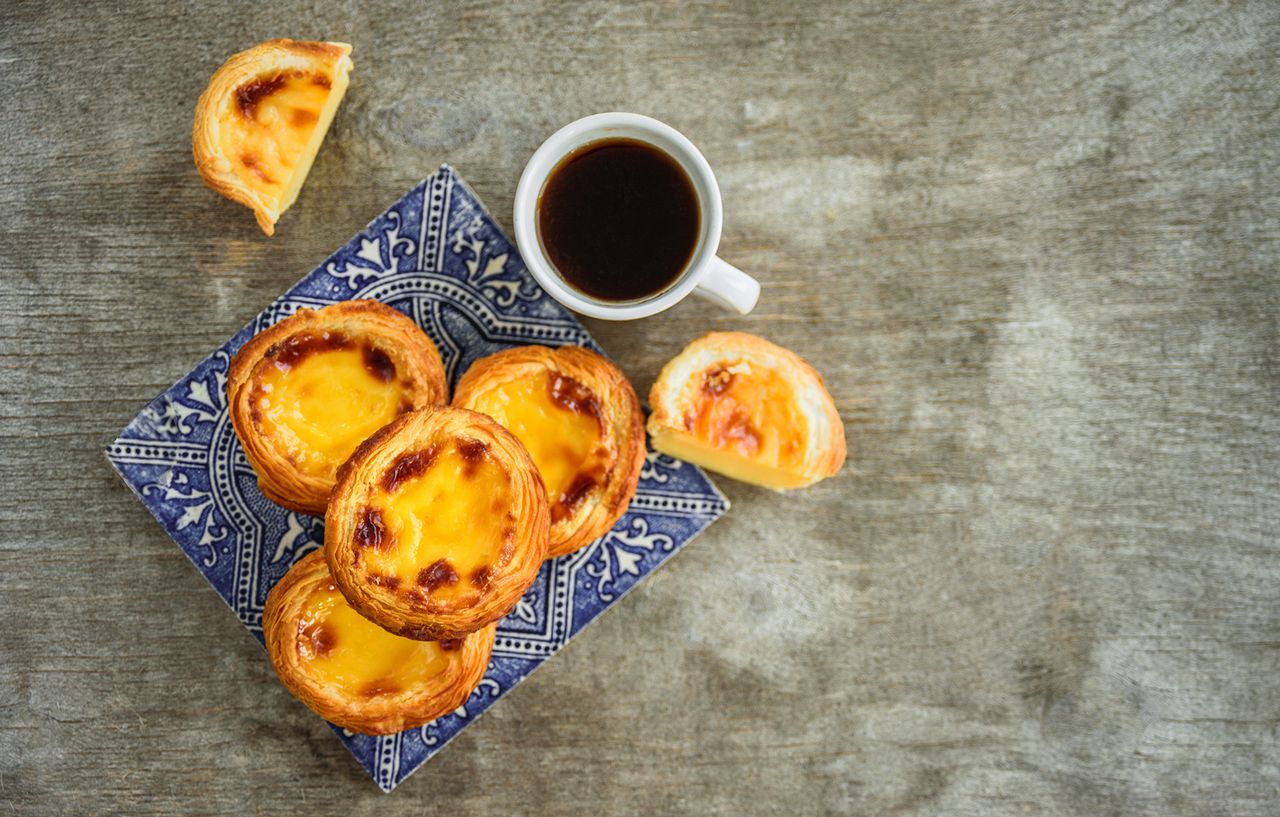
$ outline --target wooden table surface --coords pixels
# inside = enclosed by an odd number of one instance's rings
[[[518,814],[1273,815],[1280,811],[1280,60],[1280,6],[1272,2],[968,2],[883,0],[853,3],[315,3],[281,0],[216,10],[209,4],[4,3],[0,16],[0,814]],[[586,323],[642,391],[680,346],[707,329],[744,329],[799,351],[825,375],[847,427],[849,461],[839,477],[785,497],[720,478],[733,511],[390,796],[382,795],[322,723],[278,685],[263,653],[103,460],[103,448],[141,406],[442,161],[454,164],[508,229],[511,198],[526,157],[555,128],[586,113],[620,109],[656,115],[692,137],[718,172],[726,205],[723,255],[762,281],[760,307],[742,319],[693,301],[637,324]],[[246,211],[203,188],[192,167],[188,134],[195,99],[225,56],[274,35],[354,43],[354,82],[299,201],[267,240]]]

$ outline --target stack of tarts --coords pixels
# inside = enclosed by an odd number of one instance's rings
[[[450,407],[440,354],[411,319],[375,301],[347,301],[316,311],[305,309],[256,335],[232,360],[227,386],[232,423],[265,496],[288,509],[325,516],[325,548],[298,560],[267,597],[263,629],[271,661],[285,686],[306,705],[335,724],[365,734],[386,734],[421,725],[460,706],[483,677],[493,646],[497,621],[509,612],[533,582],[544,559],[580,549],[610,529],[633,497],[644,455],[644,431],[638,399],[614,364],[583,348],[516,347],[479,360],[464,374]]]

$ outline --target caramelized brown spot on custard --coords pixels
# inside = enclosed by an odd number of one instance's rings
[[[269,347],[263,356],[271,360],[279,367],[288,370],[310,355],[322,352],[348,348],[351,342],[346,336],[340,333],[325,331],[318,334],[304,331],[293,335]]]
[[[257,156],[251,153],[243,153],[240,158],[243,165],[250,170],[263,181],[270,184],[275,183],[275,180],[266,173],[261,166]]]
[[[377,679],[367,682],[360,690],[359,694],[364,697],[371,698],[383,695],[393,695],[402,692],[402,687],[391,679],[384,678],[382,679]]]
[[[384,522],[380,512],[373,508],[365,508],[362,512],[355,528],[354,541],[356,546],[362,548],[371,547],[375,549],[382,549],[385,544],[390,545],[390,538],[386,531]]]
[[[327,76],[316,74],[311,77],[311,83],[319,87],[328,89],[331,88],[331,81]]]
[[[311,126],[319,120],[317,114],[309,110],[298,108],[290,110],[289,121],[290,125],[296,128],[302,128]]]
[[[474,571],[470,577],[470,583],[474,586],[480,589],[486,589],[491,584],[492,578],[492,569],[488,566],[481,566]]]
[[[488,446],[482,441],[471,438],[460,438],[457,443],[457,450],[464,460],[471,462],[477,462],[483,458],[487,452]]]
[[[750,377],[742,381],[725,366],[718,366],[705,371],[700,394],[691,412],[684,416],[685,428],[701,435],[716,447],[733,449],[743,456],[754,456],[762,449],[764,438],[753,418],[759,407],[753,404],[759,397],[752,392]],[[744,385],[747,389],[745,395],[739,393],[738,385]]]
[[[326,656],[337,643],[336,633],[324,622],[310,622],[304,621],[299,623],[299,635],[297,645],[300,655],[307,659]]]
[[[369,582],[377,586],[382,587],[394,591],[400,586],[401,582],[400,578],[393,576],[387,576],[379,574],[369,574]]]
[[[558,373],[552,373],[548,382],[549,395],[553,402],[566,410],[596,417],[600,417],[600,407],[595,395],[579,382]]]
[[[703,385],[703,389],[711,394],[716,395],[722,394],[729,386],[733,378],[733,374],[722,367],[706,372]]]
[[[398,414],[406,414],[414,409],[413,403],[407,399],[403,399],[400,404],[397,411]]]
[[[572,516],[575,509],[592,489],[597,485],[597,480],[589,473],[579,473],[556,499],[552,509],[552,521],[557,522]]]
[[[396,491],[401,485],[424,474],[434,463],[438,456],[438,446],[434,445],[427,449],[403,454],[395,460],[384,476],[383,481],[383,487],[389,493]]]
[[[470,478],[475,476],[487,453],[488,447],[484,442],[471,438],[460,438],[457,443],[457,450],[465,462],[463,473],[463,477]]]
[[[452,585],[458,583],[459,577],[452,565],[447,559],[440,559],[420,571],[417,577],[417,583],[429,592],[445,585]]]
[[[396,376],[396,368],[390,357],[383,351],[375,347],[366,345],[362,350],[363,363],[367,371],[374,377],[382,382],[389,382]]]
[[[257,104],[264,98],[276,93],[283,88],[287,78],[286,74],[280,73],[271,76],[258,78],[239,87],[235,93],[238,110],[246,119],[253,119],[256,115]]]
[[[443,651],[455,651],[460,649],[463,645],[465,639],[445,639],[438,642],[439,648]]]

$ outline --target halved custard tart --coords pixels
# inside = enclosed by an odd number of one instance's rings
[[[459,707],[468,697],[485,674],[495,637],[496,623],[458,640],[422,641],[398,637],[371,623],[350,607],[333,582],[321,551],[313,551],[298,561],[271,591],[265,604],[263,630],[271,662],[285,687],[309,708],[340,727],[366,734],[388,734],[419,726]]]
[[[364,443],[342,468],[325,517],[325,555],[337,586],[355,610],[393,633],[416,639],[455,639],[504,617],[531,585],[546,554],[549,516],[545,490],[528,452],[513,435],[486,416],[454,407],[416,411],[395,420]]]
[[[539,345],[507,349],[474,362],[456,386],[453,405],[487,414],[513,433],[528,450],[544,482],[550,503],[551,522],[549,557],[573,552],[607,532],[625,511],[635,492],[645,453],[643,417],[636,394],[622,372],[604,357],[574,345],[553,350]]]
[[[692,342],[664,367],[650,393],[651,414],[647,426],[655,449],[740,480],[776,489],[789,489],[809,485],[838,472],[846,457],[844,427],[820,375],[795,353],[753,335],[737,332],[710,333]]]
[[[227,384],[230,418],[265,496],[280,505],[304,513],[323,515],[340,465],[375,431],[406,412],[448,401],[444,369],[434,344],[409,317],[374,300],[340,302],[319,310],[303,309],[252,338],[232,359]]]
[[[216,71],[197,104],[192,135],[194,162],[205,183],[217,192],[252,209],[262,230],[270,237],[277,219],[295,200],[347,88],[352,62],[350,44],[274,39],[232,56]]]

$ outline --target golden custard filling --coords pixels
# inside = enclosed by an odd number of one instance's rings
[[[394,635],[368,620],[352,609],[332,583],[323,583],[308,598],[298,625],[297,651],[310,677],[322,684],[338,688],[347,695],[370,698],[381,695],[395,695],[443,671],[450,661],[444,647],[459,647],[461,642],[439,642],[419,641]]]
[[[470,408],[489,416],[513,433],[527,449],[545,484],[554,519],[571,514],[573,506],[594,486],[600,482],[610,467],[608,452],[602,441],[599,407],[593,395],[578,382],[544,370],[532,377],[512,380],[498,384],[474,397]]]
[[[247,187],[274,201],[280,212],[293,203],[349,82],[344,63],[332,76],[324,72],[292,70],[262,75],[236,88],[229,121],[223,122],[220,131],[220,146],[235,172]]]
[[[661,429],[654,432],[654,445],[670,455],[700,463],[733,477],[785,487],[794,487],[807,483],[806,479],[795,474],[803,465],[807,442],[807,422],[797,406],[794,391],[786,379],[773,370],[754,367],[745,361],[715,366],[703,373],[696,395],[686,409],[683,421],[685,431]]]
[[[331,478],[339,467],[367,437],[412,406],[404,388],[397,382],[394,364],[386,353],[363,342],[353,342],[332,332],[316,334],[305,333],[288,338],[258,365],[250,398],[251,418],[262,434],[304,473]]]
[[[449,601],[472,597],[488,587],[495,570],[510,560],[517,523],[511,511],[514,500],[511,474],[487,452],[487,446],[478,440],[461,438],[400,455],[381,478],[370,505],[361,511],[354,531],[360,561],[372,582],[423,601]]]

